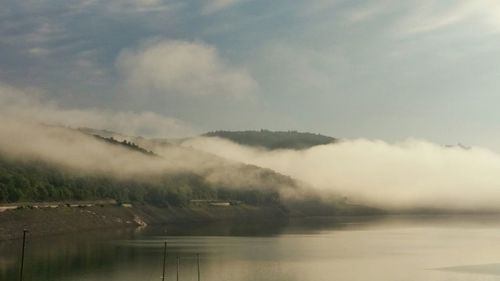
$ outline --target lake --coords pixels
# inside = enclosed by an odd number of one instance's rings
[[[201,279],[205,281],[283,281],[306,280],[317,281],[348,280],[393,281],[473,280],[500,280],[500,216],[423,216],[401,217],[391,217],[343,219],[323,218],[292,220],[288,222],[248,222],[166,226],[60,235],[47,238],[30,238],[27,245],[24,281],[161,281],[163,257],[163,242],[167,240],[167,280],[176,280],[176,263],[179,256],[179,280],[197,280],[197,253],[200,257]],[[0,280],[17,281],[21,240],[0,242]]]

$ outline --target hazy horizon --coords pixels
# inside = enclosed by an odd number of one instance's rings
[[[237,168],[231,176],[208,160],[203,161],[183,150],[187,146],[235,162],[271,169],[304,182],[321,192],[331,191],[381,206],[450,206],[460,208],[491,207],[500,202],[496,172],[500,167],[499,96],[500,84],[496,50],[500,47],[500,3],[488,0],[468,1],[420,1],[366,0],[362,1],[320,0],[270,3],[260,0],[160,0],[122,1],[70,0],[16,1],[6,0],[0,13],[0,109],[1,151],[17,155],[37,155],[45,160],[79,169],[107,171],[111,174],[132,175],[169,171],[181,168],[215,173],[207,178],[221,180],[234,177],[235,186],[256,179],[243,177]],[[270,151],[243,146],[223,140],[196,137],[208,130],[290,130],[317,133],[343,139],[340,143],[318,146],[299,151],[289,150]],[[125,135],[152,138],[189,138],[175,148],[159,149],[176,161],[158,161],[127,154],[58,128],[46,128],[38,124],[111,130]],[[119,170],[121,161],[133,163]],[[445,146],[462,144],[471,149]]]
[[[415,138],[441,144],[462,144],[500,150],[497,126],[500,114],[496,108],[500,86],[496,51],[500,45],[500,4],[492,0],[466,1],[420,1],[366,0],[362,1],[320,0],[270,3],[260,0],[189,0],[106,1],[70,0],[17,1],[5,0],[0,13],[0,91],[20,92],[62,111],[88,116],[90,125],[100,124],[102,128],[136,134],[168,137],[217,130],[267,129],[308,131],[346,139],[378,139],[393,143]],[[2,99],[3,108],[10,106],[10,101]]]
[[[174,279],[217,281],[372,280],[497,280],[500,275],[500,82],[500,0],[308,0],[286,1],[252,0],[0,0],[0,279],[12,280],[119,281]]]

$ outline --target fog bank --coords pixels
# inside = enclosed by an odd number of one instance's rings
[[[0,113],[20,120],[29,121],[35,120],[40,123],[45,123],[53,125],[69,126],[74,128],[83,127],[89,127],[94,129],[111,130],[133,136],[156,137],[183,137],[197,135],[196,130],[187,124],[177,119],[146,111],[144,112],[120,111],[105,110],[97,108],[69,108],[63,107],[54,100],[46,99],[42,93],[33,89],[25,90],[21,90],[0,82]]]
[[[5,157],[12,160],[39,161],[74,173],[92,176],[98,174],[122,179],[146,181],[157,181],[167,176],[173,176],[183,174],[194,174],[200,176],[207,182],[216,187],[273,190],[282,192],[287,195],[292,196],[295,191],[296,183],[291,179],[277,174],[270,170],[226,160],[211,154],[168,143],[163,144],[145,139],[140,139],[142,144],[145,148],[154,150],[155,155],[146,154],[122,145],[110,143],[94,136],[83,133],[77,130],[59,126],[40,124],[35,120],[29,121],[0,113],[0,159]]]
[[[406,208],[436,208],[485,209],[494,208],[498,209],[500,205],[500,155],[489,150],[481,148],[444,147],[427,141],[411,139],[400,143],[391,144],[383,141],[361,139],[313,147],[303,151],[287,150],[276,150],[272,151],[243,146],[218,138],[198,138],[185,141],[185,145],[229,159],[272,169],[306,182],[324,191],[335,191],[347,196],[352,200],[383,207]]]
[[[470,209],[500,209],[500,155],[487,149],[476,147],[465,149],[461,147],[446,147],[423,140],[411,139],[403,142],[391,144],[383,141],[360,139],[313,147],[305,150],[267,150],[242,146],[222,139],[200,137],[185,140],[181,145],[160,143],[142,139],[141,145],[156,152],[161,157],[153,157],[99,140],[92,136],[62,126],[87,126],[99,129],[118,129],[118,133],[131,134],[143,133],[147,136],[179,136],[183,130],[191,131],[186,127],[168,126],[171,120],[165,117],[156,118],[154,114],[145,113],[109,112],[96,109],[64,109],[54,102],[46,101],[32,93],[28,93],[0,84],[0,154],[18,159],[39,159],[57,165],[84,172],[97,172],[123,177],[147,176],[188,171],[200,174],[211,183],[244,188],[259,186],[263,188],[293,187],[293,196],[300,196],[304,190],[294,190],[297,186],[293,180],[276,174],[269,170],[238,164],[243,163],[271,169],[311,185],[311,192],[322,191],[326,198],[333,193],[346,196],[352,201],[382,207],[407,208],[426,207]]]

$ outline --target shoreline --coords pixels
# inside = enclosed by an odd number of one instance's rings
[[[145,226],[150,225],[173,224],[205,222],[227,221],[243,219],[251,220],[272,219],[287,219],[288,215],[284,210],[276,206],[265,206],[259,207],[244,205],[227,207],[209,206],[167,207],[162,208],[145,205],[138,205],[131,207],[107,205],[103,206],[74,207],[22,209],[9,210],[0,212],[0,241],[11,240],[21,238],[23,229],[28,229],[31,236],[35,237],[103,229],[113,229]]]
[[[302,213],[290,212],[279,206],[253,206],[245,205],[227,206],[193,205],[185,207],[156,207],[143,204],[128,206],[113,204],[103,205],[105,204],[95,205],[81,204],[77,207],[39,208],[29,208],[11,209],[0,212],[0,242],[22,238],[23,229],[29,229],[31,237],[39,237],[96,230],[132,228],[136,227],[166,225],[177,225],[197,223],[229,222],[234,221],[281,221],[309,219],[309,220],[357,218],[357,219],[368,218],[373,219],[410,217],[414,219],[423,218],[441,218],[459,216],[479,217],[484,216],[500,216],[500,211],[469,211],[423,210],[390,211],[373,213],[367,212],[357,212],[353,210],[321,215],[309,215]]]

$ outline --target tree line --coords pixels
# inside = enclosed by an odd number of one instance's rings
[[[257,189],[252,187],[235,189],[229,186],[217,186],[209,182],[201,175],[189,172],[162,175],[152,179],[121,179],[106,175],[92,174],[63,169],[39,160],[13,160],[0,156],[0,203],[82,200],[114,199],[120,202],[131,202],[144,203],[159,206],[186,206],[194,199],[239,201],[247,204],[258,205],[280,204],[280,199],[277,191]]]
[[[318,134],[298,132],[296,131],[277,131],[262,130],[258,131],[217,131],[206,133],[204,136],[224,138],[243,145],[262,147],[270,149],[306,149],[313,146],[333,143],[337,141],[337,139],[331,137]]]

